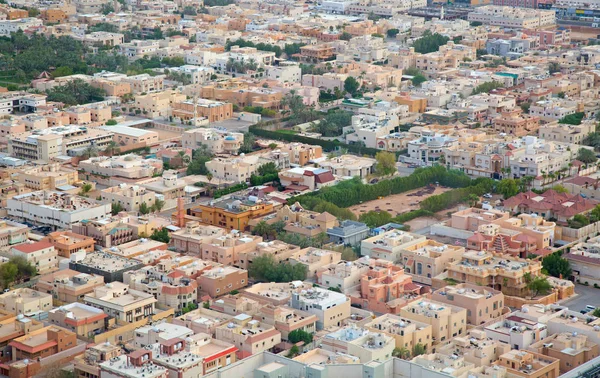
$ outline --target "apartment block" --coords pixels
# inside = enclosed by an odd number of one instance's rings
[[[426,237],[425,236],[397,230],[390,230],[378,235],[366,239],[361,242],[361,254],[372,258],[383,259],[393,262],[400,261],[402,249],[416,244],[426,242]]]
[[[272,326],[254,319],[250,315],[244,314],[239,314],[233,318],[233,321],[216,329],[216,339],[225,342],[238,346],[237,356],[238,360],[264,351],[268,351],[281,342],[281,333]]]
[[[549,124],[541,126],[538,131],[538,136],[543,139],[549,140],[553,140],[566,143],[582,144],[583,140],[588,136],[588,134],[595,131],[595,126],[593,122],[585,121],[579,125],[557,124]]]
[[[587,336],[569,332],[562,332],[562,333],[550,335],[544,339],[530,345],[528,349],[539,354],[551,357],[559,360],[560,364],[559,371],[563,374],[574,369],[599,356],[600,350],[600,346],[589,339]]]
[[[555,378],[560,375],[559,368],[559,359],[550,357],[528,351],[512,350],[500,356],[497,366],[505,367],[508,376],[516,376],[530,378],[538,378],[540,377]]]
[[[187,100],[180,102],[174,102],[172,105],[172,115],[184,121],[190,121],[194,122],[198,118],[205,118],[209,123],[221,121],[229,119],[233,117],[233,104],[231,103],[217,101],[204,99],[197,99],[195,100]]]
[[[411,352],[415,345],[419,344],[423,346],[427,352],[431,350],[433,340],[432,335],[432,326],[429,324],[387,313],[374,319],[365,325],[365,328],[372,332],[380,332],[394,339],[396,348],[405,348]]]
[[[27,187],[34,190],[54,190],[74,185],[79,180],[77,171],[65,168],[58,163],[50,163],[52,164],[43,165],[26,169],[18,174],[18,180]]]
[[[82,258],[79,256],[72,258],[69,264],[69,268],[83,273],[99,275],[104,277],[104,281],[107,283],[118,281],[123,282],[123,273],[132,270],[138,269],[144,266],[144,264],[136,260],[127,258],[113,254],[104,252],[95,252],[87,254]]]
[[[171,244],[178,252],[195,254],[197,255],[201,254],[201,248],[204,243],[210,243],[214,237],[224,236],[227,232],[225,230],[219,227],[213,226],[200,225],[200,223],[195,221],[189,221],[184,225],[186,226],[177,231],[171,233]]]
[[[69,269],[64,269],[56,272],[40,276],[35,286],[36,290],[52,295],[52,298],[65,303],[82,302],[85,295],[93,292],[96,287],[104,285],[104,278],[101,276],[82,273]]]
[[[123,322],[131,323],[148,317],[154,314],[155,310],[155,305],[157,301],[153,295],[144,293],[136,290],[132,290],[126,285],[120,282],[115,282],[94,288],[94,291],[84,296],[84,303],[102,310],[109,316],[113,317]]]
[[[235,290],[239,290],[247,286],[248,282],[248,271],[246,270],[230,266],[223,267],[216,267],[212,269],[206,270],[199,276],[197,278],[199,295],[208,295],[213,298],[216,298],[229,293]]]
[[[209,204],[205,205],[201,204],[191,209],[191,215],[197,218],[200,223],[209,225],[222,227],[231,230],[233,229],[243,231],[248,227],[250,219],[271,213],[273,210],[273,203],[260,199],[253,202],[248,198],[232,196],[231,198],[213,201]]]
[[[48,316],[49,323],[56,325],[74,332],[79,336],[86,338],[92,338],[96,335],[105,331],[107,327],[105,320],[108,316],[101,310],[78,302],[74,302],[49,311]]]
[[[186,130],[182,136],[182,146],[185,148],[190,148],[194,149],[205,145],[212,154],[220,154],[225,153],[235,155],[239,154],[238,153],[244,138],[242,133],[233,132],[229,132],[213,128],[194,128],[196,129]]]
[[[40,241],[38,242],[27,242],[13,246],[10,251],[11,255],[15,257],[20,257],[25,259],[29,263],[36,268],[37,272],[41,274],[49,273],[58,269],[58,254],[53,245],[46,241]]]
[[[332,326],[340,326],[343,320],[350,316],[350,300],[343,294],[320,288],[312,288],[307,290],[301,289],[298,291],[292,292],[290,304],[294,309],[305,311],[318,317],[317,325],[317,330],[326,329]]]
[[[79,168],[84,171],[90,174],[111,177],[121,177],[127,179],[137,179],[153,177],[156,173],[160,173],[163,167],[162,160],[158,159],[146,159],[137,155],[131,154],[112,157],[94,157],[79,162]]]
[[[374,332],[351,325],[340,329],[334,332],[327,334],[321,341],[322,348],[327,351],[346,354],[358,357],[361,362],[374,361],[374,360],[383,361],[391,357],[395,344],[394,339],[384,333]]]
[[[472,325],[481,325],[499,317],[505,313],[504,300],[504,296],[501,291],[469,284],[460,284],[452,286],[447,286],[434,292],[431,296],[432,300],[461,307],[467,309],[467,322]]]
[[[432,325],[432,339],[433,343],[440,343],[458,336],[466,334],[466,309],[452,305],[431,300],[420,300],[408,304],[400,310],[399,316]]]
[[[137,185],[130,185],[123,183],[122,184],[102,190],[100,193],[103,201],[107,201],[113,204],[120,205],[126,211],[139,212],[141,204],[145,204],[147,209],[151,208],[156,200],[156,196],[155,193]]]
[[[413,281],[431,285],[431,279],[444,271],[447,263],[460,260],[461,257],[465,250],[464,247],[444,244],[429,239],[422,242],[410,245],[401,250],[400,255],[400,261],[404,266],[405,272],[412,277]]]
[[[510,111],[502,112],[500,116],[494,118],[492,122],[494,130],[499,133],[503,133],[512,136],[517,136],[519,137],[529,135],[537,132],[540,126],[540,117],[528,115],[522,113],[521,109],[514,109]]]
[[[0,220],[0,247],[4,247],[16,244],[20,244],[28,240],[28,235],[29,227],[26,226],[19,223],[8,220]]]
[[[11,349],[12,361],[23,360],[31,360],[42,359],[77,347],[77,334],[63,328],[55,326],[49,326],[32,332],[27,335],[16,338],[8,344]]]
[[[178,317],[173,318],[172,323],[176,325],[184,326],[194,331],[195,334],[206,334],[214,336],[216,331],[216,328],[231,322],[232,316],[212,309],[207,309],[200,306],[199,308]],[[216,300],[213,304],[213,308],[215,306]]]
[[[58,255],[66,258],[70,258],[71,254],[82,251],[88,252],[93,252],[95,243],[94,239],[88,236],[80,235],[70,231],[57,231],[48,234],[43,240],[48,242],[53,245]]]
[[[27,288],[19,288],[0,295],[0,309],[6,311],[31,317],[37,316],[52,309],[52,296],[48,294]]]

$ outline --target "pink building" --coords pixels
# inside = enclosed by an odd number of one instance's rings
[[[427,290],[425,287],[416,284],[412,282],[412,277],[404,272],[404,269],[387,260],[376,260],[369,270],[363,273],[360,280],[360,293],[354,293],[350,294],[352,304],[360,305],[362,309],[367,309],[374,312],[398,314],[402,306],[411,301]]]

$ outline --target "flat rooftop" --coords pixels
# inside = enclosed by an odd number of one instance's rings
[[[142,264],[138,261],[108,253],[102,252],[95,252],[93,253],[87,254],[83,260],[78,262],[79,265],[85,266],[107,272],[112,273],[127,269],[134,268]]]

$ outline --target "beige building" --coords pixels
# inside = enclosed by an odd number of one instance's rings
[[[186,222],[185,227],[171,233],[171,240],[170,244],[179,252],[188,253],[198,255],[201,253],[201,248],[204,243],[211,243],[213,237],[224,236],[227,232],[222,228],[216,226],[202,225],[195,221]]]
[[[51,294],[52,298],[65,303],[82,302],[85,295],[93,292],[95,288],[104,285],[104,278],[98,275],[82,273],[69,269],[64,269],[59,271],[41,276],[39,277],[35,287],[38,290],[45,293]]]
[[[331,159],[322,161],[318,163],[319,167],[326,169],[332,172],[334,175],[346,177],[355,177],[357,176],[363,179],[374,172],[376,164],[376,159],[365,157],[361,157],[354,155],[344,155]]]
[[[295,309],[285,306],[265,305],[260,308],[254,317],[260,319],[265,323],[273,325],[281,334],[282,340],[288,340],[288,333],[299,330],[312,334],[316,332],[316,327],[317,317],[306,312]]]
[[[467,284],[452,285],[447,286],[434,292],[430,299],[440,302],[461,307],[467,310],[467,322],[472,325],[477,326],[488,322],[499,317],[505,313],[504,295],[499,291],[490,288]]]
[[[432,326],[432,339],[434,343],[440,343],[458,336],[466,334],[466,328],[467,324],[466,317],[466,310],[463,308],[431,300],[420,300],[408,304],[400,310],[400,316],[406,318],[429,324]]]
[[[530,345],[528,349],[540,354],[558,359],[560,362],[560,373],[563,374],[578,367],[599,356],[600,350],[600,346],[589,339],[588,336],[574,332],[565,332],[551,335]]]
[[[541,126],[538,131],[538,136],[543,139],[568,143],[581,144],[588,134],[595,131],[595,124],[591,121],[584,121],[579,125],[557,124],[549,124]]]
[[[556,22],[555,12],[550,10],[543,10],[504,6],[487,5],[478,8],[474,11],[469,13],[468,17],[468,21],[473,22],[480,22],[485,25],[501,26],[507,28],[516,28],[537,29],[550,26],[554,26]]]
[[[372,258],[383,259],[394,262],[400,261],[402,251],[406,248],[410,246],[425,242],[426,238],[425,236],[398,230],[390,230],[375,236],[365,239],[361,243],[361,254]]]
[[[18,174],[18,180],[25,185],[25,186],[34,190],[54,190],[61,187],[71,186],[79,181],[77,170],[71,170],[63,167],[58,163],[50,163],[52,164],[42,165],[24,170]]]
[[[165,117],[171,114],[171,104],[178,102],[185,101],[187,97],[183,94],[176,91],[161,91],[163,92],[149,93],[145,95],[139,95],[135,96],[135,109],[138,109],[150,118]]]
[[[110,187],[101,191],[101,196],[103,201],[107,201],[113,204],[120,204],[125,211],[131,211],[135,212],[139,211],[142,204],[146,204],[148,210],[153,205],[156,199],[155,193],[137,185],[130,185],[123,183],[118,186]]]
[[[164,75],[160,75],[152,76],[148,74],[138,74],[140,75],[128,76],[121,80],[130,84],[131,89],[134,94],[142,94],[154,92],[161,92],[164,88],[164,79],[167,77]],[[151,41],[143,41],[143,43],[149,42]]]
[[[203,333],[214,336],[217,328],[231,322],[232,316],[223,313],[212,309],[207,309],[200,306],[199,308],[178,317],[173,318],[172,323],[176,325],[184,326],[194,331],[195,334]]]
[[[146,318],[155,313],[155,305],[157,301],[153,295],[144,293],[136,290],[132,290],[126,285],[120,282],[114,282],[95,288],[93,292],[84,296],[84,302],[89,305],[103,310],[107,315],[115,318],[122,322],[126,322],[131,323]]]
[[[361,363],[365,363],[376,360],[383,362],[390,358],[395,347],[395,340],[391,337],[384,333],[376,332],[372,332],[366,329],[362,329],[353,324],[340,329],[327,335],[321,339],[321,347],[325,350],[332,352],[347,354],[358,357]]]
[[[86,338],[92,338],[97,334],[106,330],[107,326],[105,320],[107,316],[102,310],[80,303],[74,302],[49,311],[48,316],[49,323],[62,327],[76,333],[79,336]]]
[[[238,290],[244,288],[248,283],[248,271],[246,270],[230,266],[226,266],[222,267],[215,267],[212,269],[204,271],[201,275],[197,277],[199,295],[208,295],[213,298],[215,298],[229,293],[234,290]]]
[[[418,243],[410,245],[402,249],[400,253],[400,261],[404,266],[405,273],[412,276],[413,281],[426,284],[431,284],[431,279],[440,274],[445,270],[447,263],[460,260],[462,255],[465,250],[464,247],[444,244],[429,239]]]
[[[0,247],[4,247],[24,242],[28,240],[29,227],[18,223],[7,220],[0,220]]]
[[[340,326],[344,320],[350,317],[350,300],[346,295],[325,289],[314,287],[308,290],[300,289],[292,293],[290,304],[294,309],[305,311],[318,317],[317,326],[317,330],[326,329],[332,326]]]
[[[12,247],[10,252],[12,256],[25,258],[24,259],[28,262],[41,274],[49,273],[58,269],[58,254],[53,245],[46,241],[38,241],[40,242],[25,243],[19,244]]]
[[[174,102],[172,105],[172,115],[183,121],[192,121],[194,124],[194,120],[200,118],[205,118],[209,123],[221,121],[229,119],[233,117],[233,103],[222,102],[204,99],[196,99],[196,101],[192,100],[187,100],[179,102]]]
[[[371,332],[380,332],[394,339],[396,348],[405,348],[410,352],[418,344],[422,345],[426,351],[431,351],[433,340],[432,332],[433,328],[431,324],[418,321],[413,319],[403,318],[399,316],[391,314],[385,314],[374,319],[364,326]]]
[[[307,270],[307,278],[311,278],[315,276],[318,270],[323,267],[330,264],[335,264],[341,260],[341,253],[312,247],[311,247],[300,250],[289,258],[289,261],[292,266],[298,264],[305,266]]]
[[[216,339],[222,341],[235,345],[238,349],[237,358],[244,358],[261,352],[270,350],[275,346],[281,342],[281,333],[272,326],[254,319],[250,315],[244,314],[239,314],[233,318],[233,321],[216,329]]]
[[[26,316],[36,316],[41,313],[46,312],[52,309],[52,296],[49,294],[27,288],[19,288],[0,295],[0,309],[17,314],[22,314]]]
[[[532,352],[528,351],[512,350],[502,355],[501,355],[498,361],[495,365],[506,368],[508,378],[509,377],[538,378],[555,378],[560,375],[559,368],[559,359]]]
[[[159,141],[159,136],[157,132],[150,130],[133,127],[118,125],[113,126],[101,126],[100,129],[113,134],[113,140],[118,146],[125,147],[129,146],[132,147],[137,148],[156,145]]]
[[[158,159],[145,159],[140,156],[132,154],[110,157],[100,156],[102,157],[94,157],[79,162],[79,168],[84,171],[90,174],[111,177],[119,177],[131,179],[151,178],[154,174],[162,172],[162,161]]]
[[[206,146],[212,154],[226,153],[234,155],[238,153],[244,138],[242,133],[222,131],[222,130],[211,128],[195,128],[184,132],[182,136],[182,146],[185,148],[190,148],[195,149],[202,145]]]

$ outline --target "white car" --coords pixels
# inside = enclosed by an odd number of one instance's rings
[[[492,195],[489,193],[487,193],[482,196],[485,198],[489,198],[487,199],[492,198]]]

